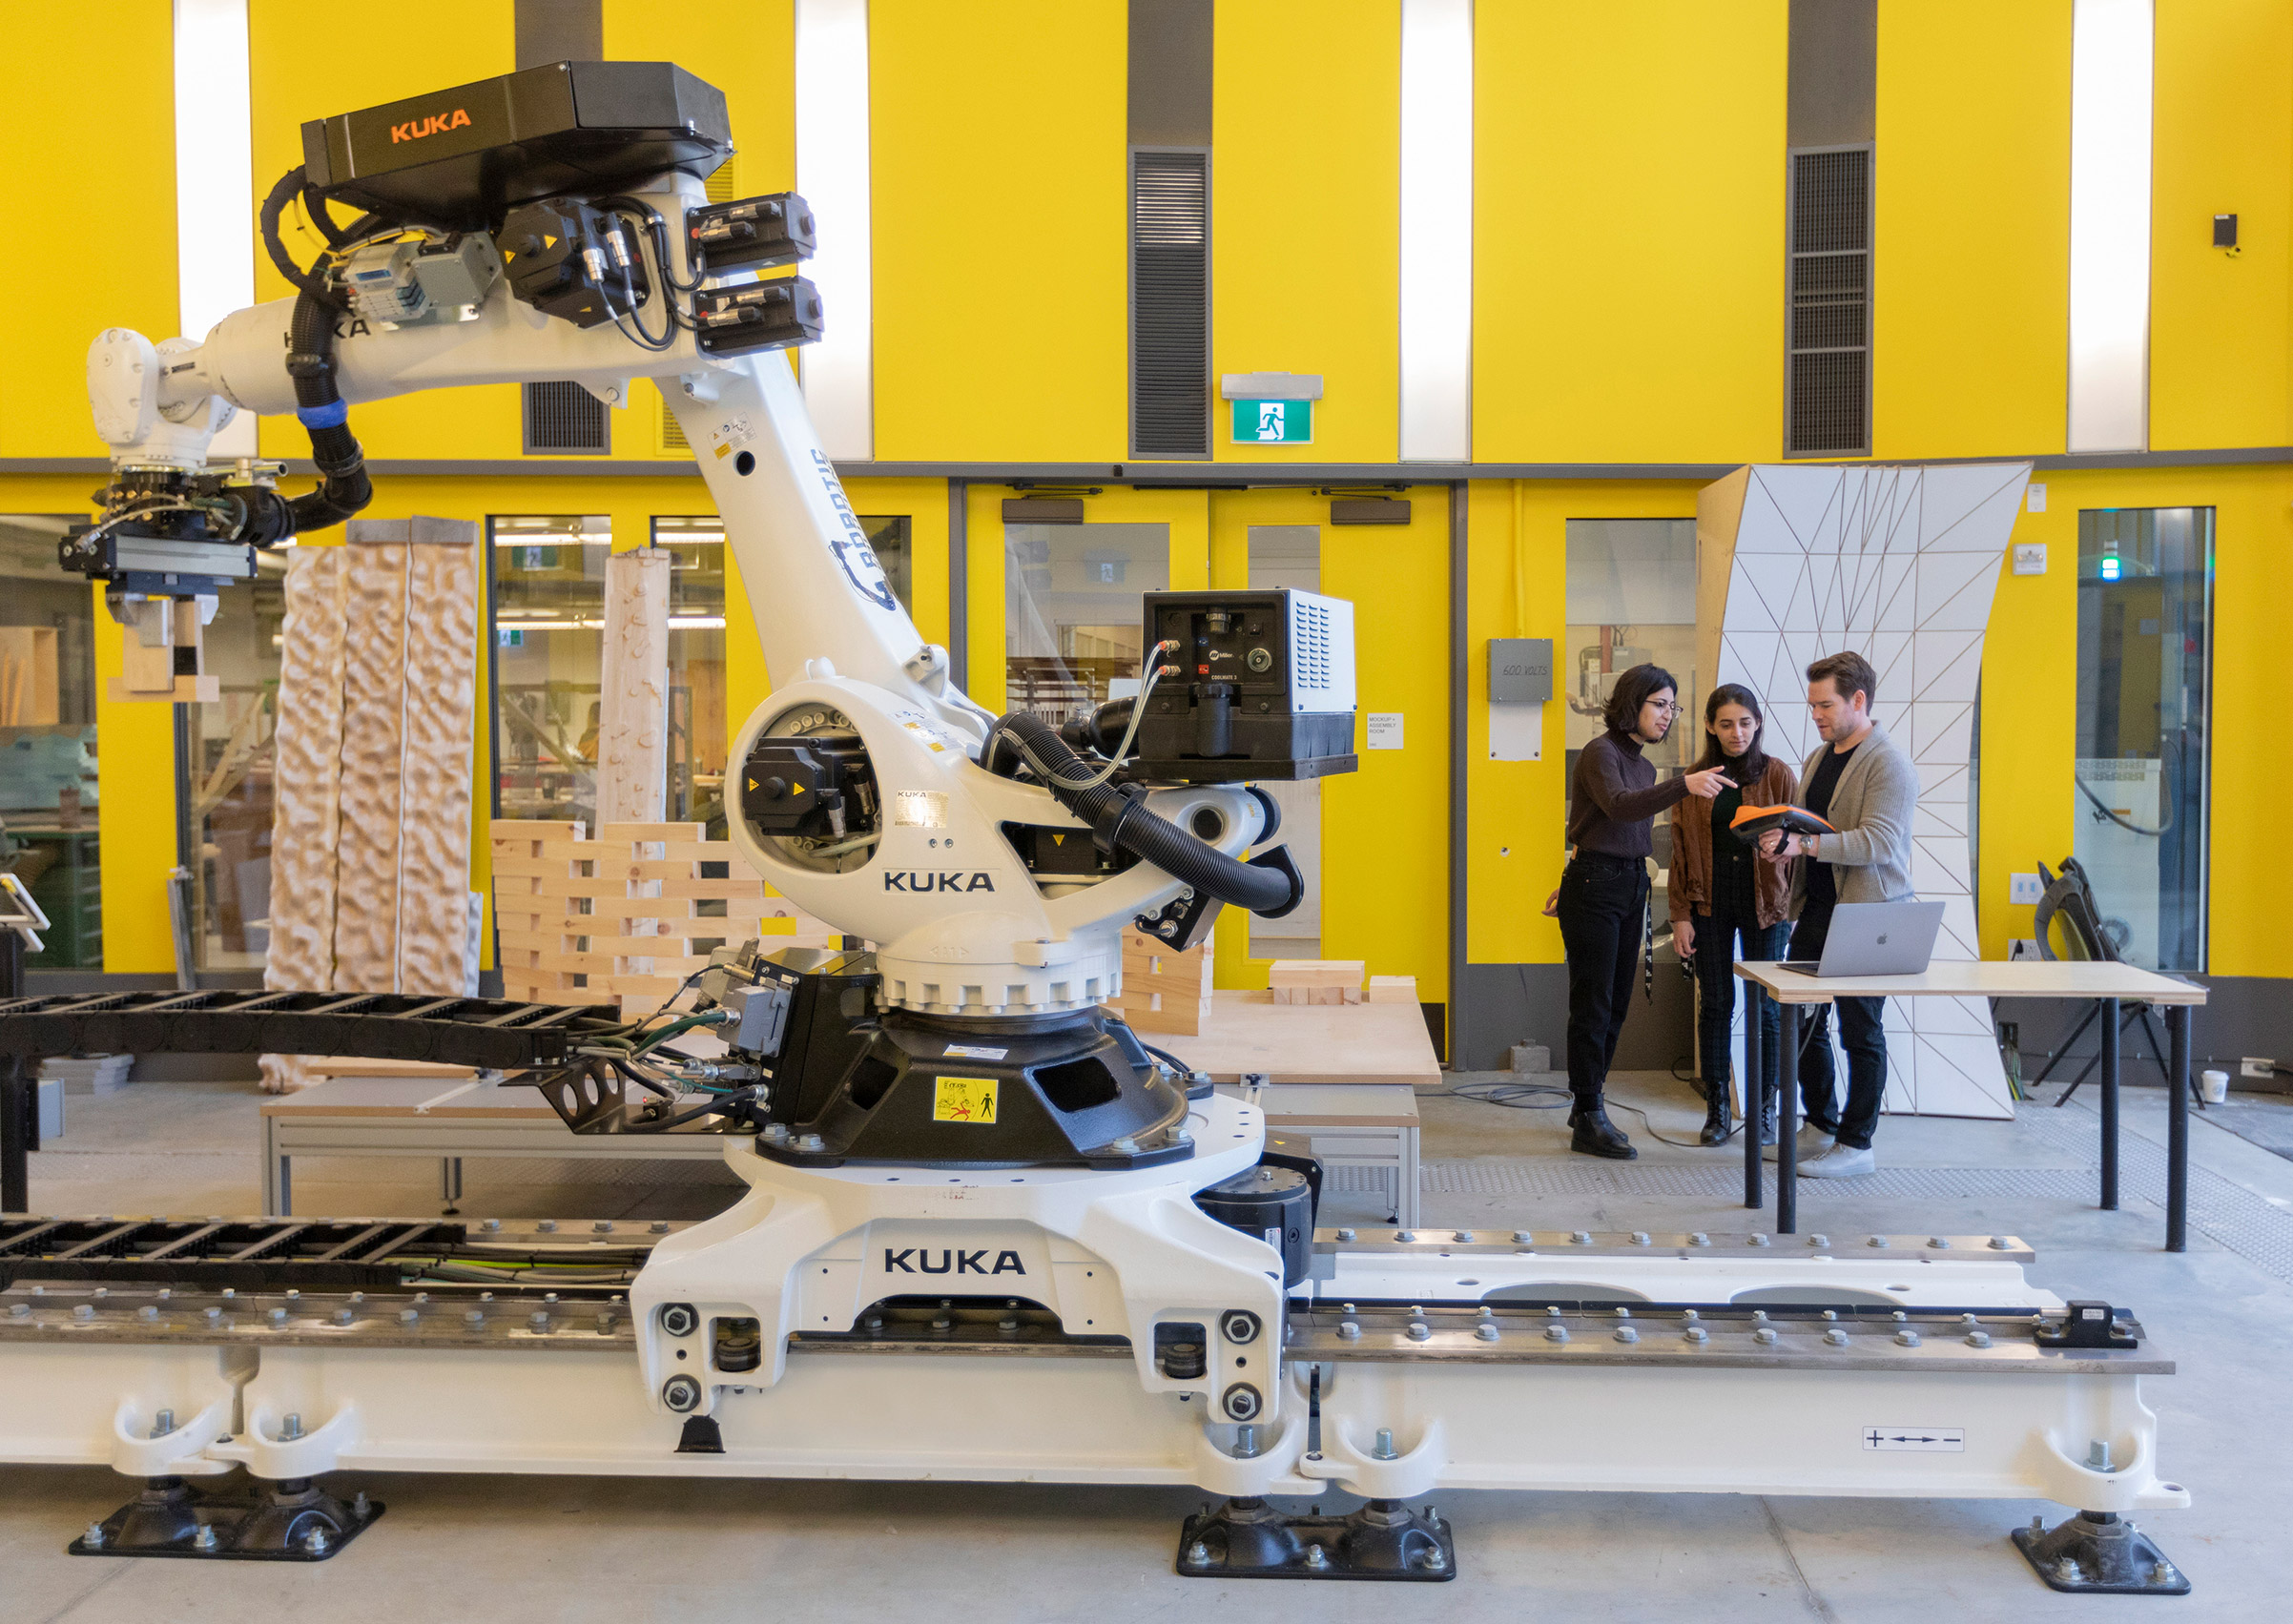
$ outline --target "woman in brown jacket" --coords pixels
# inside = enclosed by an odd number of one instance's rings
[[[1756,696],[1739,685],[1717,687],[1704,704],[1705,747],[1696,770],[1722,766],[1736,785],[1710,801],[1684,800],[1673,808],[1669,905],[1677,951],[1694,965],[1700,988],[1699,1044],[1708,1112],[1699,1140],[1705,1145],[1724,1145],[1730,1137],[1731,1027],[1735,1000],[1734,946],[1740,937],[1744,960],[1774,960],[1784,956],[1789,871],[1785,864],[1759,861],[1757,850],[1727,832],[1740,807],[1788,804],[1796,782],[1788,763],[1766,755],[1763,746],[1764,715]],[[1778,1072],[1780,1013],[1771,999],[1760,1002],[1763,1107],[1771,1108]],[[1762,1109],[1763,1142],[1773,1142],[1773,1117]]]

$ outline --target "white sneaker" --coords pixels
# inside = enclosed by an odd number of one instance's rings
[[[1799,1176],[1810,1178],[1848,1178],[1873,1174],[1876,1170],[1874,1151],[1869,1147],[1852,1147],[1835,1143],[1829,1152],[1817,1159],[1802,1163],[1797,1170]]]
[[[1830,1152],[1836,1141],[1832,1136],[1811,1126],[1802,1126],[1795,1141],[1796,1161],[1803,1165]],[[1778,1145],[1769,1144],[1762,1146],[1762,1159],[1773,1163],[1779,1160]]]

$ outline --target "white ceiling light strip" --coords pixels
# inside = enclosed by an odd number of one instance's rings
[[[797,186],[817,220],[818,251],[803,269],[821,292],[824,330],[821,339],[802,350],[801,375],[809,407],[827,452],[837,461],[865,461],[873,458],[872,348],[872,282],[868,10],[866,0],[797,0],[795,11],[795,122]]]
[[[178,332],[189,339],[201,339],[224,316],[254,303],[256,225],[252,176],[251,99],[246,0],[173,0],[175,143],[177,214]],[[256,455],[255,415],[241,412],[213,442],[212,455],[222,458]]]
[[[2153,8],[2150,0],[2076,0],[2074,12],[2067,450],[2074,452],[2138,451],[2147,446],[2147,363],[2151,267]]]
[[[1402,0],[1400,63],[1399,457],[1405,461],[1467,462],[1472,456],[1473,0]]]

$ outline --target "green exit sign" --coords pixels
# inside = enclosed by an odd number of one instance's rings
[[[1310,400],[1233,400],[1231,403],[1231,435],[1233,443],[1299,444],[1312,442],[1313,402]]]

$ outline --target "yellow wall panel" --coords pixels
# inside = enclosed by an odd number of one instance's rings
[[[1477,9],[1475,216],[1474,455],[1480,462],[1771,460],[1781,451],[1784,365],[1786,0],[1746,0],[1721,7],[1691,0],[1648,0],[1633,7],[1489,5]]]
[[[2150,429],[2152,449],[2280,445],[2293,439],[2289,406],[2289,225],[2293,225],[2293,10],[2278,0],[2175,0],[2158,8],[2156,22]],[[2210,247],[2212,216],[2222,212],[2239,215],[2241,248],[2235,256]]]
[[[301,123],[508,72],[515,65],[512,7],[505,4],[462,7],[449,27],[368,31],[349,49],[334,31],[313,25],[313,10],[296,0],[249,0],[254,188],[258,204],[283,173],[302,162]],[[358,405],[350,422],[369,458],[516,458],[522,450],[519,394],[514,384],[430,392]],[[307,459],[308,438],[290,413],[263,419],[260,443],[265,457]],[[315,232],[293,229],[297,215],[290,207],[281,235],[290,254],[306,266],[324,245]],[[258,246],[257,297],[261,301],[286,297],[288,286]],[[348,225],[351,211],[338,209],[337,218]]]
[[[2070,5],[2057,3],[2000,6],[1978,0],[1882,0],[1878,31],[1874,222],[1873,430],[1876,454],[1890,459],[2061,452],[2065,443],[2069,226]]]
[[[1313,443],[1284,447],[1232,444],[1227,407],[1217,402],[1211,442],[1218,461],[1390,462],[1396,454],[1398,367],[1398,134],[1399,15],[1397,0],[1259,0],[1217,8],[1212,206],[1213,373],[1285,371],[1324,375],[1327,393],[1314,408]]]
[[[1126,8],[1117,0],[876,0],[871,9],[876,457],[886,460],[1123,461],[1126,446]]]
[[[1565,750],[1565,711],[1558,675],[1571,657],[1566,639],[1566,524],[1569,519],[1693,517],[1697,485],[1687,482],[1483,482],[1471,485],[1467,647],[1468,963],[1559,963],[1563,959],[1558,924],[1541,912],[1561,873],[1568,788]],[[1556,696],[1544,709],[1542,760],[1501,763],[1488,758],[1487,642],[1493,637],[1550,637],[1555,650]]]
[[[108,326],[131,326],[156,342],[175,335],[179,322],[176,258],[172,8],[163,0],[119,0],[101,6],[12,5],[7,10],[5,84],[9,115],[0,134],[0,169],[32,189],[37,214],[19,216],[16,250],[0,257],[0,308],[11,313],[0,363],[0,457],[97,457],[106,451],[89,421],[84,360],[95,333]]]

